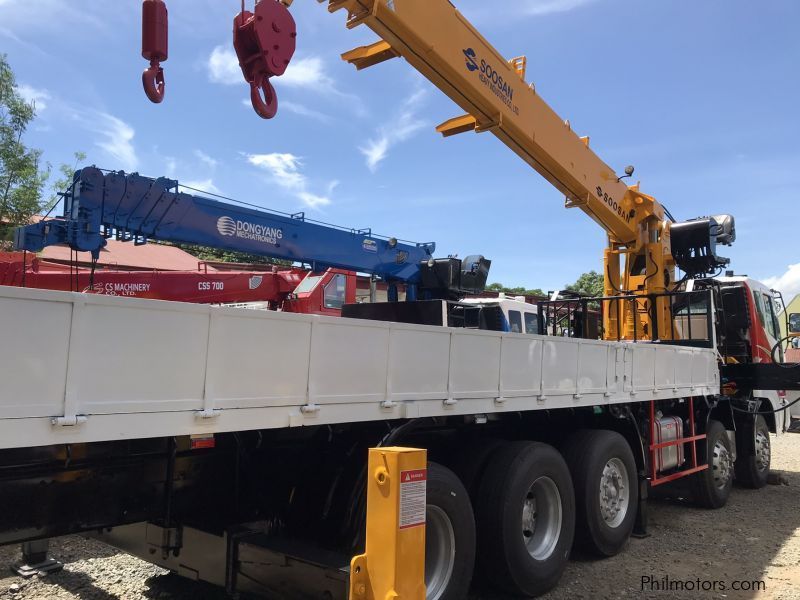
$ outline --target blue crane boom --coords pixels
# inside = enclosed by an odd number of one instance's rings
[[[410,296],[414,296],[424,267],[433,257],[435,243],[404,243],[392,238],[373,235],[371,230],[346,229],[307,220],[303,214],[289,215],[231,204],[180,192],[177,181],[166,178],[154,179],[122,172],[104,172],[94,167],[87,167],[76,172],[73,185],[65,195],[63,216],[18,228],[15,233],[15,249],[38,252],[51,245],[67,243],[73,250],[91,252],[95,260],[109,237],[141,244],[149,239],[200,245],[310,264],[315,271],[331,267],[376,275],[388,282],[402,282],[410,285]]]

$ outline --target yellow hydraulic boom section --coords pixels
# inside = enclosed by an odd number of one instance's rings
[[[349,600],[425,600],[425,543],[427,460],[427,450],[407,448],[370,448],[367,477],[367,506],[366,549],[364,554],[354,557],[351,562]]]
[[[448,0],[328,0],[328,11],[347,10],[347,28],[365,24],[383,39],[379,42],[347,52],[342,57],[360,70],[398,56],[402,57],[468,113],[454,118],[436,128],[445,136],[471,131],[493,133],[566,196],[566,208],[579,208],[604,228],[608,236],[608,247],[605,254],[605,292],[608,297],[627,293],[643,295],[664,293],[674,280],[674,263],[670,250],[669,226],[664,209],[656,200],[623,183],[617,173],[590,149],[589,138],[576,136],[568,122],[559,117],[525,80],[526,60],[521,57],[508,61],[464,18]],[[630,302],[620,311],[606,311],[605,333],[608,338],[651,338],[653,318],[658,314],[659,338],[669,339],[671,317],[666,300],[660,299],[657,311],[648,311],[644,299],[635,311]]]

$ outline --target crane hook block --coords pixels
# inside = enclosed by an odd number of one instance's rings
[[[277,97],[270,81],[270,77],[283,75],[293,56],[296,48],[296,24],[287,7],[277,0],[262,0],[255,5],[254,13],[243,11],[234,18],[233,37],[234,46],[245,80],[251,85],[251,102],[257,114],[268,120],[276,115],[278,106]]]
[[[142,57],[151,62],[150,66],[143,71],[142,79],[144,90],[149,99],[154,103],[159,103],[163,101],[165,92],[165,86],[164,73],[160,63],[168,59],[168,13],[166,5],[163,0],[144,0],[142,7]]]

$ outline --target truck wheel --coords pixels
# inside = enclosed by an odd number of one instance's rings
[[[460,452],[451,466],[454,472],[459,478],[467,490],[473,503],[477,503],[477,496],[482,476],[491,457],[496,451],[507,443],[505,440],[491,438],[485,439],[471,440],[469,444]]]
[[[628,541],[635,522],[638,498],[637,469],[631,449],[624,437],[617,432],[605,430],[587,430],[577,432],[569,437],[563,448],[564,457],[571,471],[576,503],[576,545],[582,549],[598,556],[609,557],[618,553]]]
[[[436,463],[428,464],[425,564],[425,580],[427,591],[426,600],[463,600],[468,594],[475,561],[476,533],[472,506],[466,490],[457,476],[450,470]]]
[[[737,458],[735,462],[736,481],[749,488],[759,489],[767,485],[771,461],[771,445],[769,428],[763,415],[756,415],[754,427],[755,443],[754,448],[750,446],[750,442],[737,435]],[[745,431],[750,429],[745,427]]]
[[[708,469],[698,472],[690,477],[693,498],[698,505],[705,508],[720,508],[725,505],[730,494],[733,477],[732,455],[730,439],[724,427],[719,421],[713,420],[708,422],[707,439],[697,442],[698,457],[707,456]]]
[[[498,449],[492,456],[486,468],[479,488],[476,517],[478,532],[478,562],[485,580],[511,595],[536,596],[548,591],[556,585],[566,566],[573,540],[575,523],[575,503],[572,482],[567,465],[561,455],[552,447],[543,443],[515,442]]]

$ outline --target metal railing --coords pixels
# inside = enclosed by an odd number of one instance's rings
[[[709,347],[714,347],[715,317],[712,289],[691,291],[682,291],[648,295],[625,295],[595,298],[578,296],[564,297],[537,303],[541,330],[544,334],[587,339],[608,339],[620,341],[658,341],[665,343]],[[667,333],[662,336],[660,322],[663,318],[668,322]]]

